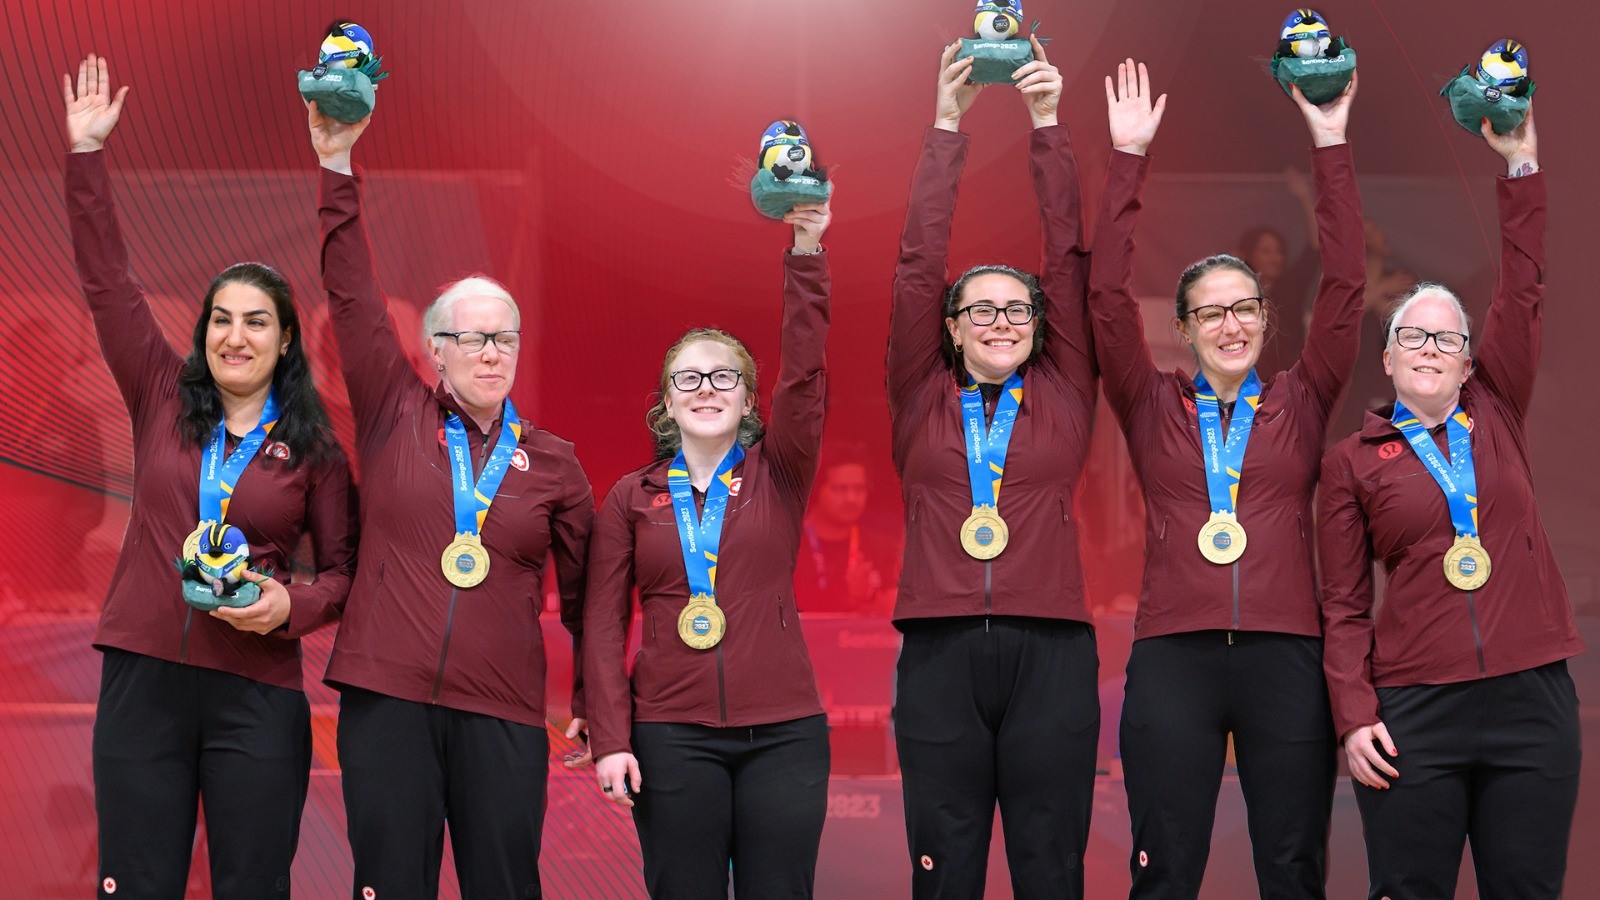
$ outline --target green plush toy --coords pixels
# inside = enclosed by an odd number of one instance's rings
[[[1487,118],[1495,134],[1506,134],[1516,129],[1525,118],[1536,86],[1530,79],[1526,48],[1518,42],[1503,38],[1490,46],[1477,63],[1466,67],[1457,77],[1448,82],[1440,92],[1449,102],[1453,117],[1461,127],[1475,134],[1480,134],[1481,122]]]
[[[1356,55],[1343,38],[1332,37],[1328,24],[1320,13],[1310,8],[1300,8],[1293,11],[1286,19],[1281,30],[1279,44],[1271,63],[1271,72],[1287,94],[1292,86],[1298,86],[1305,97],[1312,104],[1321,105],[1332,101],[1346,89],[1356,69]]]
[[[808,138],[803,128],[793,120],[779,120],[772,123],[763,134],[756,172],[749,183],[753,203],[762,214],[771,218],[780,219],[799,204],[827,203],[833,189],[824,171],[815,166]]]
[[[347,22],[334,22],[329,28],[319,51],[319,64],[312,70],[298,72],[298,84],[301,95],[307,102],[316,101],[320,111],[341,122],[352,123],[359,121],[371,113],[375,102],[375,85],[389,74],[380,72],[382,59],[375,55],[370,34],[358,24]]]

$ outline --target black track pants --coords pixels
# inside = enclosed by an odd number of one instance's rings
[[[338,739],[349,838],[354,860],[353,899],[364,900],[432,900],[437,896],[444,826],[448,822],[462,900],[532,900],[541,896],[538,862],[546,800],[548,738],[544,729],[489,716],[408,701],[346,686],[342,689]]]
[[[1259,891],[1263,898],[1324,898],[1326,855],[1336,768],[1336,746],[1322,664],[1321,639],[1275,633],[1204,631],[1139,639],[1132,646],[1120,730],[1120,745],[1133,834],[1131,865],[1133,898],[1195,898],[1199,893],[1208,856],[1229,733],[1233,739]]]
[[[125,900],[182,900],[187,884],[199,805],[204,807],[213,893],[217,900],[290,897],[290,875],[308,783],[311,749],[309,705],[305,693],[214,670],[175,663],[109,648],[104,652],[100,693],[93,735],[93,761],[99,836],[99,896]]]
[[[902,774],[914,898],[982,898],[995,808],[998,800],[1014,894],[1018,899],[1083,897],[1083,856],[1088,840],[1098,733],[1097,652],[1092,628],[1084,623],[1030,618],[996,617],[907,622],[898,665],[894,725]]]
[[[653,900],[699,900],[726,897],[731,866],[735,897],[745,900],[812,897],[816,860],[826,813],[830,752],[826,716],[818,716],[751,727],[718,728],[681,723],[635,723],[631,735],[643,785],[633,810],[641,846],[646,886]]]
[[[1470,840],[1479,893],[1486,900],[1510,898],[1553,900],[1561,895],[1578,788],[1581,753],[1577,695],[1564,661],[1521,672],[1470,682],[1377,689],[1381,716],[1400,755],[1389,760],[1400,775],[1386,791],[1353,784],[1365,832],[1371,886],[1368,897],[1401,900],[1454,899],[1463,846]]]

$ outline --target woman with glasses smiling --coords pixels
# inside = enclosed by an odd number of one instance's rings
[[[1090,306],[1104,389],[1124,432],[1146,502],[1146,561],[1119,732],[1133,834],[1131,897],[1195,897],[1201,887],[1230,732],[1247,810],[1258,884],[1262,897],[1322,897],[1335,768],[1333,733],[1322,670],[1321,626],[1312,566],[1311,507],[1328,417],[1355,364],[1365,276],[1361,208],[1345,129],[1356,86],[1320,108],[1294,95],[1312,137],[1322,275],[1305,349],[1296,363],[1263,384],[1254,372],[1267,332],[1269,309],[1254,272],[1238,258],[1219,254],[1194,263],[1179,276],[1174,325],[1195,356],[1196,374],[1159,372],[1153,363],[1131,282],[1134,235],[1151,144],[1163,116],[1165,95],[1153,101],[1146,67],[1128,59],[1105,84],[1113,151],[1093,249]]]
[[[983,897],[995,804],[1000,804],[1012,885],[1018,897],[1082,897],[1098,735],[1097,655],[1071,509],[1087,453],[1095,396],[1095,375],[1083,302],[1087,266],[1082,239],[1078,175],[1068,133],[1056,120],[1063,79],[1034,39],[1035,61],[1020,68],[1013,79],[1032,122],[1028,153],[1045,245],[1041,278],[1004,265],[977,265],[949,283],[946,266],[956,195],[968,144],[959,122],[983,87],[966,82],[972,60],[954,61],[957,45],[946,46],[938,75],[935,119],[922,138],[895,274],[887,368],[894,462],[901,477],[906,519],[904,561],[893,621],[903,634],[893,716],[903,784],[913,897]]]
[[[1482,335],[1474,335],[1458,298],[1438,284],[1420,284],[1391,317],[1383,360],[1397,396],[1393,406],[1368,411],[1362,429],[1330,450],[1323,461],[1320,535],[1326,672],[1337,731],[1344,745],[1364,826],[1372,896],[1452,897],[1464,842],[1470,840],[1479,893],[1486,897],[1560,897],[1579,779],[1580,731],[1575,690],[1565,660],[1585,649],[1534,498],[1527,419],[1541,345],[1546,197],[1531,109],[1521,127],[1503,136],[1483,124],[1483,138],[1508,164],[1497,186],[1502,238],[1500,275]],[[1372,562],[1381,562],[1388,576],[1383,605],[1374,612]]]
[[[521,349],[519,309],[505,289],[488,278],[471,277],[448,286],[425,312],[423,339],[440,379],[431,385],[414,372],[390,323],[361,218],[361,179],[352,168],[351,151],[370,120],[347,125],[321,114],[313,102],[308,110],[311,141],[321,161],[322,266],[357,430],[363,518],[358,572],[325,676],[341,692],[338,743],[357,897],[420,897],[436,895],[446,821],[463,896],[536,897],[540,892],[538,860],[546,798],[545,664],[540,620],[544,560],[553,552],[563,621],[577,645],[581,636],[583,564],[594,510],[589,485],[569,443],[522,421],[509,397]],[[584,728],[582,682],[575,681],[570,738]],[[569,766],[586,762],[586,751],[566,760]]]
[[[605,500],[590,547],[583,655],[598,786],[606,800],[632,809],[642,850],[645,884],[651,897],[725,898],[730,874],[738,897],[810,897],[826,808],[829,765],[828,729],[796,611],[793,581],[805,506],[817,468],[826,399],[825,346],[831,289],[828,258],[819,242],[832,217],[827,205],[801,205],[783,217],[793,228],[793,248],[785,253],[781,363],[766,426],[758,414],[755,364],[741,342],[719,329],[691,329],[666,353],[658,401],[645,416],[658,448],[655,461],[619,479]],[[641,644],[629,677],[625,659],[635,589],[642,617]]]

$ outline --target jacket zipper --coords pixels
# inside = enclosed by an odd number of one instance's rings
[[[454,613],[459,590],[452,585],[438,666],[429,701],[437,704],[442,686],[453,629]],[[480,453],[475,472],[481,472],[488,456],[488,434],[480,444]]]
[[[1468,591],[1466,597],[1471,622],[1480,677],[1486,676],[1486,668],[1484,660],[1484,654],[1479,626],[1475,611],[1474,592]]]

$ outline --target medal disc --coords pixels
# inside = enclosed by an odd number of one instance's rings
[[[1237,561],[1246,549],[1247,539],[1246,533],[1233,515],[1227,513],[1213,512],[1210,518],[1199,532],[1197,541],[1200,552],[1209,561],[1215,564],[1224,565]]]
[[[994,508],[986,506],[975,507],[963,524],[960,536],[962,547],[972,557],[982,560],[994,559],[1004,551],[1009,542],[1009,528]]]
[[[458,588],[471,588],[483,582],[489,572],[490,560],[479,536],[473,534],[459,533],[442,554],[441,566],[445,579]]]
[[[693,649],[704,650],[714,647],[722,640],[726,630],[726,619],[710,594],[698,594],[691,599],[679,615],[678,630],[681,639]]]
[[[187,537],[184,542],[182,552],[182,558],[185,564],[192,562],[199,554],[201,536],[212,523],[208,522],[201,522]]]
[[[1445,575],[1450,584],[1464,591],[1473,591],[1482,587],[1490,577],[1491,571],[1490,559],[1484,547],[1476,538],[1459,536],[1445,556],[1443,562]]]

